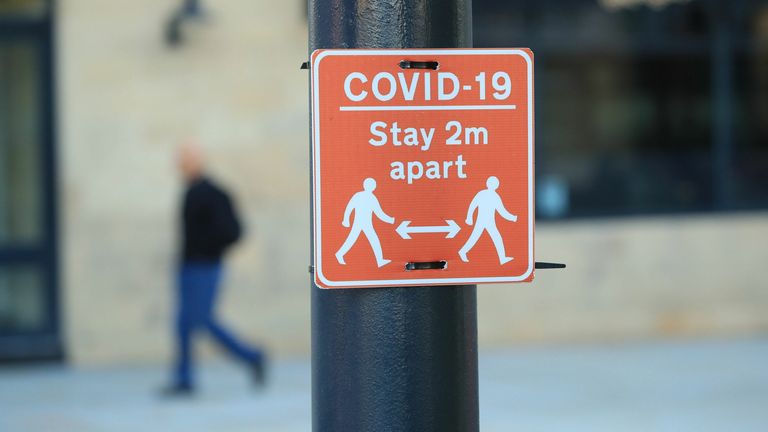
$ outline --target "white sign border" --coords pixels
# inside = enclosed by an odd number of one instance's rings
[[[534,228],[533,157],[533,63],[529,54],[521,49],[438,49],[432,50],[410,49],[406,50],[388,49],[356,49],[352,50],[338,49],[328,49],[313,53],[311,65],[312,77],[311,85],[312,107],[312,116],[313,196],[314,217],[312,222],[314,229],[314,266],[315,276],[328,287],[337,288],[351,288],[409,286],[517,282],[527,279],[534,270],[534,241],[533,232]],[[453,278],[384,279],[356,281],[330,281],[322,274],[322,234],[320,228],[321,213],[320,198],[320,159],[319,155],[320,139],[319,102],[319,75],[321,60],[329,56],[359,56],[363,55],[401,56],[458,55],[520,55],[527,63],[528,87],[528,228],[529,247],[528,254],[528,268],[521,276],[493,277]],[[319,285],[323,289],[329,289]]]

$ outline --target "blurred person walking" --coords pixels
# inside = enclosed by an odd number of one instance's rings
[[[262,349],[250,346],[239,340],[221,325],[215,314],[215,305],[223,270],[222,259],[224,254],[241,236],[241,227],[233,205],[227,193],[205,175],[202,150],[196,144],[186,143],[179,148],[178,165],[186,186],[181,211],[182,235],[181,260],[178,272],[176,303],[176,357],[172,384],[163,390],[163,394],[169,396],[190,394],[194,391],[192,341],[195,332],[205,330],[228,352],[247,365],[257,386],[264,386],[266,359]]]

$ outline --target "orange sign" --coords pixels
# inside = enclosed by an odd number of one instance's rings
[[[317,50],[311,57],[315,282],[322,288],[337,288],[532,281],[534,268],[533,239],[534,228],[533,165],[533,56],[529,49],[444,49],[436,50]]]

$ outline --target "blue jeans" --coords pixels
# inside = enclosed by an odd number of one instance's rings
[[[177,311],[176,324],[177,354],[175,372],[175,385],[191,387],[193,385],[192,372],[192,357],[191,340],[194,332],[198,330],[207,330],[220,345],[237,358],[249,364],[254,364],[263,360],[263,355],[260,349],[250,347],[240,342],[219,323],[214,314],[215,304],[219,284],[222,272],[222,266],[218,263],[184,263],[181,268],[178,275]]]

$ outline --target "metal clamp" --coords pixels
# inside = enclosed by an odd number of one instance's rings
[[[406,271],[419,270],[443,270],[447,268],[447,261],[443,260],[438,261],[424,262],[410,262],[406,263],[405,268]]]

